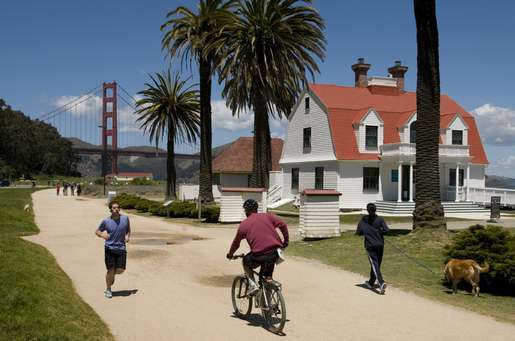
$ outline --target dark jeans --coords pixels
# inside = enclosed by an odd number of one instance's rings
[[[373,285],[377,279],[379,285],[382,285],[384,282],[380,269],[381,264],[383,256],[384,246],[374,246],[366,249],[371,266],[369,284]]]
[[[254,269],[260,266],[260,275],[266,277],[272,277],[273,271],[274,271],[275,263],[278,257],[277,251],[275,249],[271,251],[261,255],[256,255],[251,252],[244,256],[243,261],[243,265],[246,273],[249,275],[253,272],[247,270]]]

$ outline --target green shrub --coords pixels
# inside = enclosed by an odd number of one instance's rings
[[[133,185],[141,186],[146,185],[153,185],[154,183],[154,181],[152,180],[148,180],[144,178],[135,178],[130,182],[132,186]]]
[[[147,199],[139,198],[136,204],[135,205],[135,209],[139,211],[140,212],[144,212],[142,213],[148,212],[149,208],[150,204],[151,206],[151,201]]]
[[[472,259],[481,264],[488,262],[490,266],[490,271],[486,273],[481,274],[481,290],[497,293],[514,295],[515,291],[515,236],[506,230],[499,226],[494,226],[490,225],[486,227],[479,225],[475,225],[466,230],[460,232],[455,236],[450,244],[445,247],[447,257],[446,261],[451,258],[464,259]]]
[[[192,211],[196,209],[196,203],[192,202],[182,201],[175,201],[170,204],[170,206],[171,216],[176,217],[193,217],[192,212]]]
[[[134,209],[140,198],[134,195],[123,193],[121,194],[117,195],[115,199],[119,204],[121,208],[126,209]]]
[[[162,207],[162,204],[158,202],[152,201],[151,202],[148,207],[148,212],[154,215],[159,215],[160,208]]]

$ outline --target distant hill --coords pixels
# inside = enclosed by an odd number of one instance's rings
[[[494,175],[486,175],[485,184],[486,187],[502,188],[515,189],[515,179],[507,177],[500,176]]]
[[[118,170],[121,172],[151,172],[156,180],[166,179],[166,158],[152,158],[123,156],[119,156],[119,160]],[[178,183],[184,182],[187,183],[198,183],[199,167],[199,160],[188,160],[176,159],[177,179]],[[99,155],[80,155],[80,161],[78,165],[79,172],[84,176],[99,176],[101,173],[101,161]],[[91,148],[100,149],[101,146],[91,144],[76,138],[69,138],[75,148]],[[157,148],[150,146],[130,146],[121,149],[140,151],[155,152]],[[212,148],[213,158],[231,145],[233,142]],[[159,151],[166,151],[160,148]]]

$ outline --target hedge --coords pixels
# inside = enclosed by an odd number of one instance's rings
[[[164,207],[162,202],[160,202],[142,198],[131,194],[123,193],[118,195],[115,199],[123,209],[135,209],[141,212],[147,212],[157,216],[166,217],[169,209],[170,217],[181,217],[198,218],[198,209],[195,202],[187,201],[175,201],[170,204],[168,209]],[[205,219],[205,222],[214,223],[218,222],[220,211],[219,207],[215,205],[202,206],[202,212],[201,217]]]
[[[473,259],[481,265],[486,261],[490,266],[490,271],[486,273],[481,273],[481,290],[501,294],[507,294],[515,297],[515,234],[511,233],[499,226],[488,225],[486,228],[481,225],[475,225],[466,230],[458,233],[453,239],[450,244],[445,246],[447,261],[451,258],[464,259]]]

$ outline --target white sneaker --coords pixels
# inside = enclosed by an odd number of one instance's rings
[[[387,289],[387,285],[386,283],[382,283],[380,286],[380,294],[384,295],[385,293],[386,287]]]
[[[113,296],[111,290],[106,290],[104,293],[106,298],[111,299]]]
[[[368,289],[372,290],[373,288],[373,286],[368,282],[370,281],[365,281],[364,284],[364,286]]]

